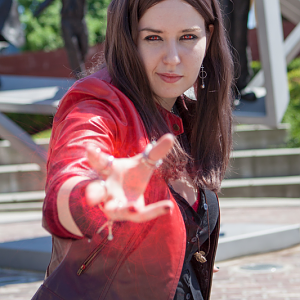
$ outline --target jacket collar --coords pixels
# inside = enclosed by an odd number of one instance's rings
[[[163,116],[171,132],[176,136],[182,134],[184,131],[182,119],[178,116],[171,112],[167,110],[158,104],[157,103],[157,107]]]

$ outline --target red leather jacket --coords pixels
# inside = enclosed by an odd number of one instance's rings
[[[61,185],[72,176],[86,176],[93,180],[96,174],[89,166],[86,159],[86,145],[91,143],[117,158],[132,156],[142,152],[149,141],[143,123],[132,102],[112,84],[105,69],[75,83],[62,100],[54,119],[47,166],[48,172],[45,201],[43,211],[43,225],[53,236],[53,248],[51,261],[47,271],[48,278],[43,285],[48,294],[59,295],[53,298],[44,296],[44,299],[70,299],[73,291],[75,299],[82,292],[80,299],[151,299],[172,300],[174,295],[181,272],[185,254],[186,240],[185,226],[180,211],[171,194],[165,181],[154,173],[145,192],[146,204],[165,199],[172,199],[175,208],[168,214],[146,223],[118,222],[114,225],[114,239],[107,243],[107,229],[90,239],[74,236],[63,227],[58,220],[56,203],[57,193]],[[219,223],[211,235],[210,252],[206,266],[195,266],[198,279],[205,289],[203,293],[204,299],[209,299],[213,266],[219,230]],[[106,219],[99,209],[90,209],[87,214],[83,191],[72,196],[82,209],[77,211],[78,219],[86,219],[90,227],[99,228]],[[175,135],[183,132],[182,119],[168,112],[163,113]],[[55,276],[67,276],[70,283],[69,291],[65,283],[57,284]],[[64,298],[66,292],[69,297]],[[183,107],[188,111],[183,102]]]

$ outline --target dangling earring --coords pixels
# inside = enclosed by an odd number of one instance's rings
[[[207,72],[204,70],[204,66],[202,65],[199,73],[199,77],[202,81],[201,85],[201,89],[204,89],[205,88],[205,84],[204,80],[207,76]]]

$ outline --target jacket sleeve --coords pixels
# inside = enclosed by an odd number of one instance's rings
[[[76,224],[84,236],[90,237],[94,235],[99,227],[106,221],[106,217],[98,207],[90,207],[86,204],[85,193],[86,186],[92,181],[98,178],[98,174],[89,166],[86,156],[86,145],[91,144],[109,154],[116,155],[115,148],[120,147],[121,139],[125,129],[120,130],[120,127],[124,126],[126,122],[121,122],[119,113],[120,108],[109,105],[104,101],[97,99],[91,100],[85,100],[75,104],[71,101],[71,108],[68,108],[68,113],[61,118],[57,117],[54,121],[52,134],[50,143],[47,167],[46,197],[44,201],[43,214],[43,225],[51,234],[65,238],[81,238],[65,230],[59,221],[57,209],[57,195],[60,188],[65,181],[74,176],[83,176],[88,178],[75,186],[71,192],[69,199],[70,211]],[[63,103],[68,103],[67,98],[72,96],[67,96],[64,98]]]

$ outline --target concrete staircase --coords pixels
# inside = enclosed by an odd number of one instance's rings
[[[300,160],[300,149],[284,149],[288,131],[287,125],[273,130],[260,126],[238,126],[234,134],[234,150],[232,155],[231,168],[224,180],[220,202],[221,208],[226,215],[225,209],[252,207],[285,206],[296,207],[300,205],[299,180],[300,176],[298,168]],[[25,157],[12,150],[7,141],[1,141],[0,146],[0,229],[4,228],[20,234],[8,241],[0,243],[0,267],[39,271],[44,271],[48,265],[51,254],[51,238],[48,232],[40,233],[40,224],[42,203],[44,196],[45,177],[37,165],[32,163],[29,157]],[[280,250],[300,243],[300,224],[286,224],[261,222],[249,222],[245,221],[239,223],[233,222],[222,223],[219,243],[216,260],[221,261],[241,256]],[[49,140],[40,140],[36,142],[47,149]],[[26,228],[25,221],[38,221],[38,223],[31,222]],[[12,223],[10,227],[4,227],[8,223]]]
[[[0,141],[0,212],[19,211],[32,211],[36,210],[40,211],[42,207],[42,202],[45,194],[44,190],[45,182],[45,177],[38,164],[32,163],[31,157],[25,156],[11,148],[9,141],[3,140],[5,141]],[[48,139],[41,139],[36,142],[47,149],[49,141]]]
[[[232,154],[231,167],[227,172],[226,177],[222,184],[222,198],[253,198],[264,197],[277,198],[281,197],[290,198],[300,198],[300,148],[285,148],[285,144],[288,132],[288,126],[284,124],[279,128],[275,129],[270,129],[263,126],[251,125],[238,126],[235,131],[234,136],[234,150]]]
[[[258,125],[244,125],[235,127],[234,138],[234,150],[232,154],[231,167],[228,171],[222,185],[222,191],[220,195],[221,199],[250,198],[254,200],[256,198],[300,198],[300,149],[292,149],[284,148],[287,137],[288,131],[287,125],[283,125],[279,128],[273,129]],[[31,158],[23,155],[12,149],[8,141],[0,141],[0,212],[9,211],[24,211],[41,210],[44,196],[45,175],[40,170],[39,166],[31,162]],[[36,142],[47,149],[49,141],[48,139],[41,139]]]

